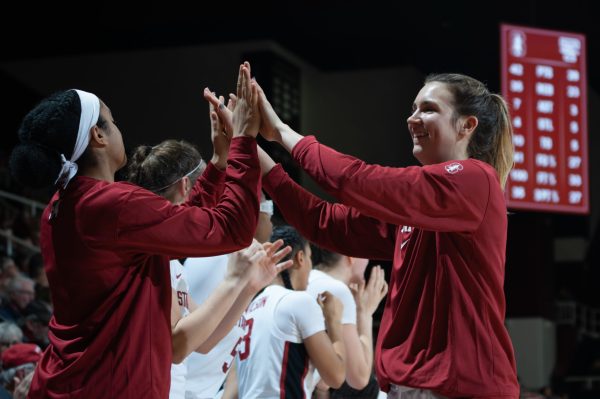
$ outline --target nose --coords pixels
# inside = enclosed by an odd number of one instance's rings
[[[419,111],[418,109],[414,111],[413,112],[407,119],[407,124],[412,124],[417,123],[419,122],[418,113],[419,115]]]

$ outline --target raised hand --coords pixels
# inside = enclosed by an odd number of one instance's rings
[[[213,144],[213,156],[211,161],[218,169],[225,169],[227,165],[227,160],[232,134],[231,124],[229,125],[230,129],[227,129],[215,110],[220,107],[224,102],[223,96],[220,96],[217,100],[215,93],[211,93],[209,89],[204,89],[204,98],[211,97],[215,99],[219,105],[218,104],[216,109],[213,101],[209,100],[209,115],[211,122],[211,140]],[[230,99],[228,106],[233,106]],[[230,109],[227,109],[230,115],[231,120],[231,113]]]
[[[258,105],[258,91],[257,84],[250,78],[250,64],[246,62],[240,66],[237,87],[237,99],[232,117],[233,125],[233,137],[244,136],[256,137],[258,133],[261,121],[260,111]]]
[[[204,89],[204,98],[209,102],[211,111],[211,124],[213,110],[217,117],[217,121],[229,137],[231,137],[233,133],[233,113],[237,99],[237,98],[234,94],[230,94],[226,107],[225,105],[223,95],[217,98],[216,94],[212,92],[207,88]]]
[[[228,265],[228,275],[245,281],[250,290],[257,291],[269,284],[280,272],[287,269],[292,266],[293,261],[289,260],[281,263],[277,263],[291,252],[291,247],[287,246],[281,249],[284,240],[278,240],[274,243],[259,244],[255,239],[249,248],[233,253],[230,257]]]
[[[259,100],[258,100],[261,116],[260,134],[267,140],[282,143],[282,139],[281,130],[286,126],[278,116],[270,103],[260,85],[255,81],[258,91]]]
[[[366,285],[364,280],[357,284],[351,284],[350,288],[353,294],[357,307],[357,312],[363,312],[371,317],[381,301],[387,293],[388,286],[385,280],[385,275],[383,269],[379,266],[375,266],[372,270],[368,283]]]
[[[254,256],[254,261],[252,269],[249,271],[248,282],[249,287],[257,291],[268,285],[280,272],[287,269],[293,265],[293,261],[289,260],[281,263],[277,263],[290,253],[292,249],[288,246],[281,248],[284,244],[283,240],[278,240],[273,243],[267,242],[261,245],[264,253]]]

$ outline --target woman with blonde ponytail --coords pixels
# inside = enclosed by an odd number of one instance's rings
[[[439,74],[428,77],[416,97],[407,123],[413,146],[413,154],[423,166],[394,168],[371,165],[321,144],[313,136],[303,137],[281,122],[261,90],[261,136],[279,142],[312,178],[341,203],[332,204],[317,198],[293,182],[280,166],[259,150],[264,188],[278,206],[287,222],[295,226],[306,238],[324,248],[349,256],[393,261],[387,300],[379,331],[375,363],[379,384],[390,398],[518,398],[519,392],[512,345],[504,324],[505,312],[504,281],[507,217],[503,187],[512,164],[511,125],[506,105],[500,96],[493,94],[479,81],[460,74]],[[228,119],[228,111],[220,109],[220,118]]]

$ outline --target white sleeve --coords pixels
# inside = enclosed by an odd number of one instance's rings
[[[357,317],[356,304],[354,298],[350,289],[347,285],[340,281],[339,284],[335,284],[335,289],[331,289],[331,293],[335,296],[342,302],[343,306],[343,311],[341,323],[344,324],[352,324],[356,325],[357,321]]]
[[[303,340],[321,331],[325,331],[325,323],[322,311],[315,298],[312,298],[308,293],[299,291],[291,293],[283,297],[276,306],[276,325],[284,334],[295,336]]]
[[[341,281],[330,278],[322,278],[310,281],[307,290],[308,293],[315,298],[324,291],[328,291],[342,302],[343,306],[343,310],[341,324],[356,324],[357,314],[355,300],[349,287]]]
[[[170,263],[170,269],[171,287],[176,290],[177,281],[177,277],[176,276],[183,272],[183,267],[179,261],[177,260],[171,260]]]

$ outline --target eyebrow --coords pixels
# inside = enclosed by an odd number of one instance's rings
[[[421,106],[425,105],[429,105],[438,106],[438,103],[432,100],[425,100],[421,102]],[[414,111],[417,107],[416,103],[413,103],[412,108]]]

